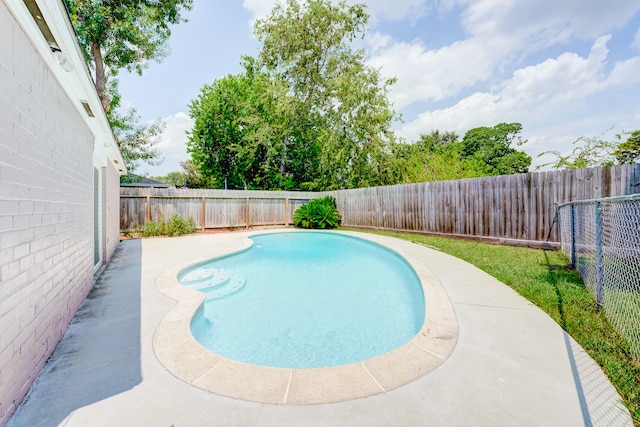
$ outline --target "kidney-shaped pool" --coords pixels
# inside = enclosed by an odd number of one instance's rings
[[[248,250],[188,267],[179,273],[178,278],[183,285],[206,293],[205,303],[192,319],[191,330],[196,340],[208,349],[224,357],[256,365],[287,368],[315,368],[348,364],[384,354],[410,341],[420,330],[425,320],[425,302],[421,283],[412,267],[397,253],[373,242],[351,236],[327,232],[291,232],[250,236],[253,244]]]

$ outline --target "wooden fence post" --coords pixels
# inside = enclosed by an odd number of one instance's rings
[[[246,227],[248,229],[249,229],[250,217],[249,219],[250,213],[250,199],[248,196],[246,199],[245,213]]]
[[[290,198],[286,197],[284,199],[284,224],[286,228],[289,224],[289,220],[288,216],[289,210],[289,199]]]
[[[202,231],[204,232],[206,228],[206,200],[204,196],[202,197],[201,214],[201,219]]]
[[[145,226],[150,220],[151,212],[151,208],[150,206],[151,202],[151,198],[148,194],[146,197],[145,217]]]

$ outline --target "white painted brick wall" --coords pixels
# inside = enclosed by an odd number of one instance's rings
[[[105,232],[107,259],[111,258],[120,240],[120,190],[119,186],[120,180],[120,175],[111,163],[106,172],[106,194],[105,198],[106,210],[106,234]]]
[[[4,3],[0,0],[0,425],[4,425],[25,395],[92,286],[93,262],[93,137],[83,120]],[[114,252],[117,239],[110,230],[107,234],[107,252]],[[107,170],[107,186],[112,187],[117,172]],[[113,213],[107,213],[107,223],[114,221]],[[108,203],[114,203],[107,190]]]

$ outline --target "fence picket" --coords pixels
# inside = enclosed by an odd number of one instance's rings
[[[129,230],[143,225],[149,220],[167,219],[175,213],[192,218],[203,229],[292,224],[293,211],[312,198],[334,195],[345,226],[390,229],[405,231],[482,237],[497,240],[545,241],[548,235],[551,242],[559,242],[560,236],[553,228],[556,205],[572,201],[639,193],[640,164],[511,175],[492,177],[323,192],[283,192],[228,190],[163,189],[121,187],[121,230]]]

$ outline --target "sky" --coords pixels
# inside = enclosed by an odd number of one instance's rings
[[[347,0],[350,4],[363,2],[372,18],[362,46],[368,51],[368,64],[380,70],[382,76],[398,78],[388,97],[403,119],[394,124],[395,133],[409,143],[434,130],[454,131],[461,137],[470,129],[481,126],[491,127],[502,122],[520,122],[523,126],[521,137],[528,142],[519,147],[533,157],[532,169],[553,159],[551,155],[537,156],[550,150],[566,154],[575,148],[578,137],[600,137],[612,139],[616,134],[640,128],[640,2],[635,0],[394,0]],[[190,159],[186,149],[187,133],[193,124],[189,116],[189,103],[197,97],[202,87],[226,75],[240,73],[242,55],[258,55],[260,45],[252,31],[254,20],[267,17],[276,0],[194,0],[193,9],[184,14],[188,22],[173,26],[168,56],[159,63],[151,63],[142,76],[123,74],[119,76],[123,105],[136,108],[143,122],[162,119],[166,126],[158,146],[165,160],[160,166],[143,165],[135,172],[156,177],[181,169],[179,162]]]

